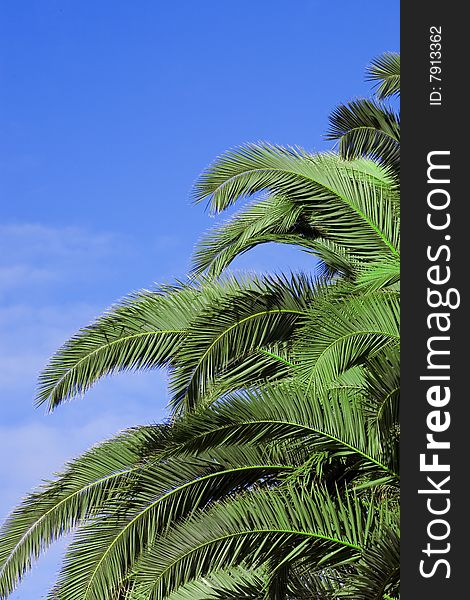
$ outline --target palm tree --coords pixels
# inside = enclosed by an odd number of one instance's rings
[[[193,274],[190,280],[128,297],[66,343],[51,360],[40,378],[38,403],[48,403],[49,409],[86,392],[101,377],[117,371],[168,367],[170,379],[172,423],[134,428],[93,448],[67,466],[61,475],[28,497],[10,516],[1,532],[0,595],[6,599],[36,557],[53,541],[70,530],[76,531],[51,598],[67,600],[238,598],[398,598],[398,370],[399,258],[398,119],[382,99],[396,93],[397,55],[386,55],[373,62],[368,75],[378,82],[378,100],[354,102],[333,113],[329,136],[339,140],[339,154],[312,155],[303,150],[262,144],[245,146],[222,156],[202,175],[195,187],[195,201],[207,200],[213,212],[221,212],[243,197],[253,199],[229,221],[208,234],[196,249]],[[267,241],[294,244],[319,258],[316,276],[295,275],[236,278],[223,272],[239,254]]]

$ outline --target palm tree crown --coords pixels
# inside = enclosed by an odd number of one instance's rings
[[[337,151],[318,154],[267,144],[249,144],[223,154],[201,175],[194,188],[194,202],[206,202],[213,213],[220,213],[242,200],[248,201],[231,218],[205,235],[195,250],[190,279],[129,296],[72,337],[52,358],[40,377],[37,402],[52,409],[84,393],[101,378],[117,371],[168,368],[172,421],[128,430],[92,448],[65,467],[62,473],[30,495],[10,514],[0,533],[0,596],[7,599],[35,559],[54,541],[71,530],[75,533],[50,598],[64,600],[192,600],[340,598],[363,600],[398,599],[399,531],[398,397],[399,393],[399,118],[386,100],[399,94],[399,55],[388,53],[372,62],[367,75],[375,85],[375,98],[355,100],[333,111],[327,138],[337,142]],[[295,245],[316,258],[314,273],[236,277],[226,270],[237,256],[258,245],[272,242]]]

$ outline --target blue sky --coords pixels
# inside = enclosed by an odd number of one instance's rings
[[[89,445],[125,427],[163,418],[167,399],[164,373],[121,375],[98,384],[86,398],[67,405],[47,416],[32,404],[37,373],[54,350],[73,332],[128,292],[185,275],[194,243],[214,223],[200,206],[190,205],[190,189],[196,177],[220,152],[244,142],[262,140],[319,150],[329,147],[323,140],[329,113],[338,102],[369,94],[363,71],[370,59],[386,50],[399,50],[399,2],[369,1],[261,0],[217,1],[99,0],[3,0],[0,5],[0,326],[0,478],[3,488],[0,504],[1,519],[24,493]],[[309,269],[312,260],[292,249],[267,247],[238,259],[234,269],[267,270]],[[41,599],[54,578],[63,544],[45,557],[11,598],[26,600]]]

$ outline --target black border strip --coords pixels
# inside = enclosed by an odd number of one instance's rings
[[[467,41],[470,37],[470,30],[464,19],[462,4],[431,1],[425,2],[401,2],[401,11],[402,221],[402,338],[401,465],[402,496],[401,595],[403,600],[457,598],[468,589],[467,542],[470,531],[466,508],[470,503],[468,496],[468,446],[470,442],[469,403],[467,376],[470,372],[470,332],[466,312],[468,293],[468,244],[470,232],[466,219],[468,200],[463,186],[470,164],[463,149],[467,133],[465,82],[467,78]],[[460,297],[460,306],[453,308],[443,306],[447,298],[454,307]],[[451,168],[433,168],[428,172],[429,163]],[[433,73],[442,80],[430,78]]]

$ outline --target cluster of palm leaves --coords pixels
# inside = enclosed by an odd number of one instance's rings
[[[332,115],[328,138],[338,142],[337,152],[312,154],[300,149],[263,144],[247,145],[220,156],[199,179],[194,190],[196,202],[206,201],[215,214],[242,200],[248,201],[240,211],[204,237],[195,251],[193,272],[187,281],[129,296],[67,342],[50,361],[40,378],[38,400],[51,409],[85,392],[98,380],[117,371],[168,368],[172,416],[168,423],[133,428],[93,448],[66,466],[62,473],[26,498],[4,523],[0,539],[0,597],[7,598],[34,561],[55,539],[74,531],[61,571],[49,598],[64,600],[167,600],[398,599],[399,547],[398,496],[399,292],[399,120],[388,100],[399,92],[399,55],[387,54],[372,62],[368,75],[376,84],[375,97],[339,106]],[[226,270],[236,257],[261,243],[294,244],[312,255],[313,274],[235,277]]]

